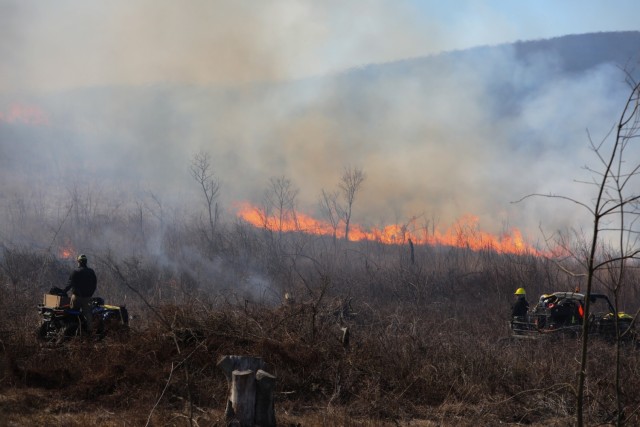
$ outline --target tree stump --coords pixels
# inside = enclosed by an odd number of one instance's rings
[[[253,371],[249,370],[240,371],[235,369],[232,373],[232,381],[229,402],[230,400],[233,410],[234,416],[240,423],[241,427],[253,427],[255,418],[255,408],[256,394],[255,377]]]
[[[238,356],[229,355],[221,357],[216,364],[224,373],[229,385],[231,384],[232,376],[232,372],[235,370],[251,370],[256,372],[260,369],[265,369],[266,365],[262,358],[258,357],[244,356]]]
[[[274,406],[273,391],[275,387],[276,377],[262,370],[258,370],[256,374],[256,379],[255,424],[264,427],[276,427],[275,411]]]
[[[217,366],[223,371],[228,382],[229,392],[225,414],[230,425],[270,427],[276,427],[273,393],[276,377],[263,370],[265,364],[262,358],[246,356],[224,356],[217,362]]]

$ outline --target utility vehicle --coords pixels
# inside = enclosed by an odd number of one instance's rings
[[[38,338],[43,341],[58,343],[72,337],[86,335],[86,320],[80,311],[70,308],[70,299],[62,289],[54,287],[44,297],[43,303],[38,305],[38,310],[42,318],[42,322],[37,332]],[[116,331],[127,331],[129,322],[129,316],[126,307],[122,306],[105,305],[103,298],[96,297],[91,300],[92,328],[96,337],[103,338],[107,334]]]
[[[523,338],[537,338],[547,335],[566,336],[577,337],[581,336],[585,312],[585,295],[577,292],[556,292],[551,294],[544,294],[539,298],[539,302],[529,311],[525,318],[513,318],[510,324],[514,337]],[[616,336],[615,321],[615,310],[608,297],[604,294],[590,294],[589,318],[587,319],[588,334],[610,340],[615,340]],[[618,312],[618,327],[623,341],[636,340],[636,333],[633,324],[633,317],[623,312]]]

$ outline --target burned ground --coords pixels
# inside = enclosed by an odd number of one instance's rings
[[[575,340],[512,340],[507,325],[511,295],[516,286],[525,286],[532,293],[571,287],[546,259],[528,255],[499,255],[491,252],[421,247],[413,264],[402,254],[403,247],[352,245],[352,256],[339,254],[329,262],[291,263],[292,257],[280,257],[281,265],[271,265],[271,279],[295,296],[281,302],[247,296],[229,289],[214,292],[184,275],[174,275],[142,260],[134,264],[106,258],[95,268],[102,272],[101,291],[115,305],[126,295],[132,319],[130,334],[100,340],[73,339],[56,347],[37,342],[34,332],[38,322],[35,306],[42,298],[43,286],[20,290],[11,286],[2,288],[0,299],[9,316],[0,326],[0,411],[6,425],[92,424],[111,425],[224,425],[223,412],[227,397],[227,381],[215,362],[224,354],[261,356],[277,379],[276,414],[281,425],[490,425],[516,423],[535,425],[570,425],[574,420],[575,397],[573,389],[578,367],[579,342]],[[588,419],[593,423],[608,423],[614,419],[614,346],[596,341],[591,344],[587,396]],[[640,422],[636,413],[640,400],[632,392],[640,380],[637,370],[640,353],[631,347],[622,350],[621,372],[624,383],[623,397],[630,424]],[[348,346],[343,341],[343,328],[350,330]],[[256,252],[272,263],[275,254]],[[117,274],[126,270],[126,281]]]

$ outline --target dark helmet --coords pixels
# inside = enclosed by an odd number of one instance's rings
[[[86,264],[87,262],[87,256],[83,254],[82,254],[77,257],[77,262],[81,264]]]

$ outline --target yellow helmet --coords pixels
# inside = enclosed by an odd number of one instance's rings
[[[515,291],[514,295],[526,295],[526,292],[524,288],[521,287],[519,288]]]

